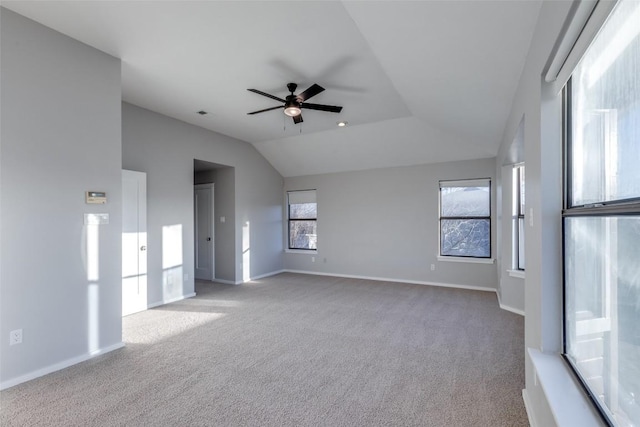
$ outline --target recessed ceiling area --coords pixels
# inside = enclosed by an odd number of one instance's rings
[[[312,1],[296,2],[262,1],[161,2],[65,1],[2,2],[3,6],[123,60],[122,65],[122,96],[125,101],[253,144],[283,176],[293,176],[491,157],[496,155],[540,9],[541,1],[469,1]],[[296,125],[279,109],[249,116],[248,112],[276,106],[277,102],[246,90],[251,87],[285,99],[289,82],[298,83],[299,92],[316,83],[327,89],[310,100],[314,103],[344,106],[340,114],[303,109],[304,122]],[[335,126],[338,121],[347,121],[348,127]]]

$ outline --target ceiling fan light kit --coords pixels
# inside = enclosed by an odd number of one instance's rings
[[[301,108],[293,102],[285,106],[284,113],[288,116],[292,117],[297,116],[301,114]]]
[[[314,110],[338,113],[342,110],[342,106],[334,106],[318,104],[305,103],[306,100],[326,90],[317,84],[314,84],[300,94],[296,95],[294,93],[297,87],[296,83],[290,83],[286,85],[290,93],[285,100],[273,95],[254,89],[247,89],[247,90],[280,102],[284,105],[269,108],[248,113],[248,115],[252,115],[281,108],[284,108],[285,115],[292,117],[295,124],[303,122],[301,113],[303,109],[310,109]]]

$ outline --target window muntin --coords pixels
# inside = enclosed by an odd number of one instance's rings
[[[513,171],[513,215],[512,219],[513,251],[513,269],[525,271],[525,253],[524,251],[525,233],[525,168],[523,164],[514,166]]]
[[[491,191],[489,179],[479,179],[477,180],[447,181],[440,181],[440,256],[491,258]]]
[[[316,190],[303,190],[301,191],[291,191],[287,193],[288,199],[288,249],[313,250],[317,250],[317,213]]]
[[[640,97],[640,2],[621,0],[586,53],[565,89],[565,102],[567,146],[567,163],[565,173],[567,193],[563,215],[564,275],[564,354],[609,423],[618,426],[640,425],[640,289],[640,271],[638,265],[640,243]]]

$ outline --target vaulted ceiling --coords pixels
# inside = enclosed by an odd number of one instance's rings
[[[122,60],[122,97],[127,102],[252,143],[283,176],[292,176],[492,157],[497,153],[542,1],[264,1],[57,1],[1,2],[6,7]],[[344,106],[340,114],[303,109],[304,122],[297,125],[279,109],[251,116],[246,113],[279,104],[275,101],[245,90],[252,87],[284,99],[288,82],[298,83],[298,93],[315,82],[327,89],[308,102]],[[347,127],[336,127],[337,121],[348,121]],[[208,115],[196,114],[203,109]]]

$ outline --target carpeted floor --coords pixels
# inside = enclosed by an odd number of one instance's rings
[[[125,348],[12,388],[0,393],[0,426],[458,426],[528,426],[528,421],[520,393],[524,385],[523,317],[499,309],[494,293],[405,284],[292,274],[283,274],[238,286],[197,282],[196,297],[123,318]]]

